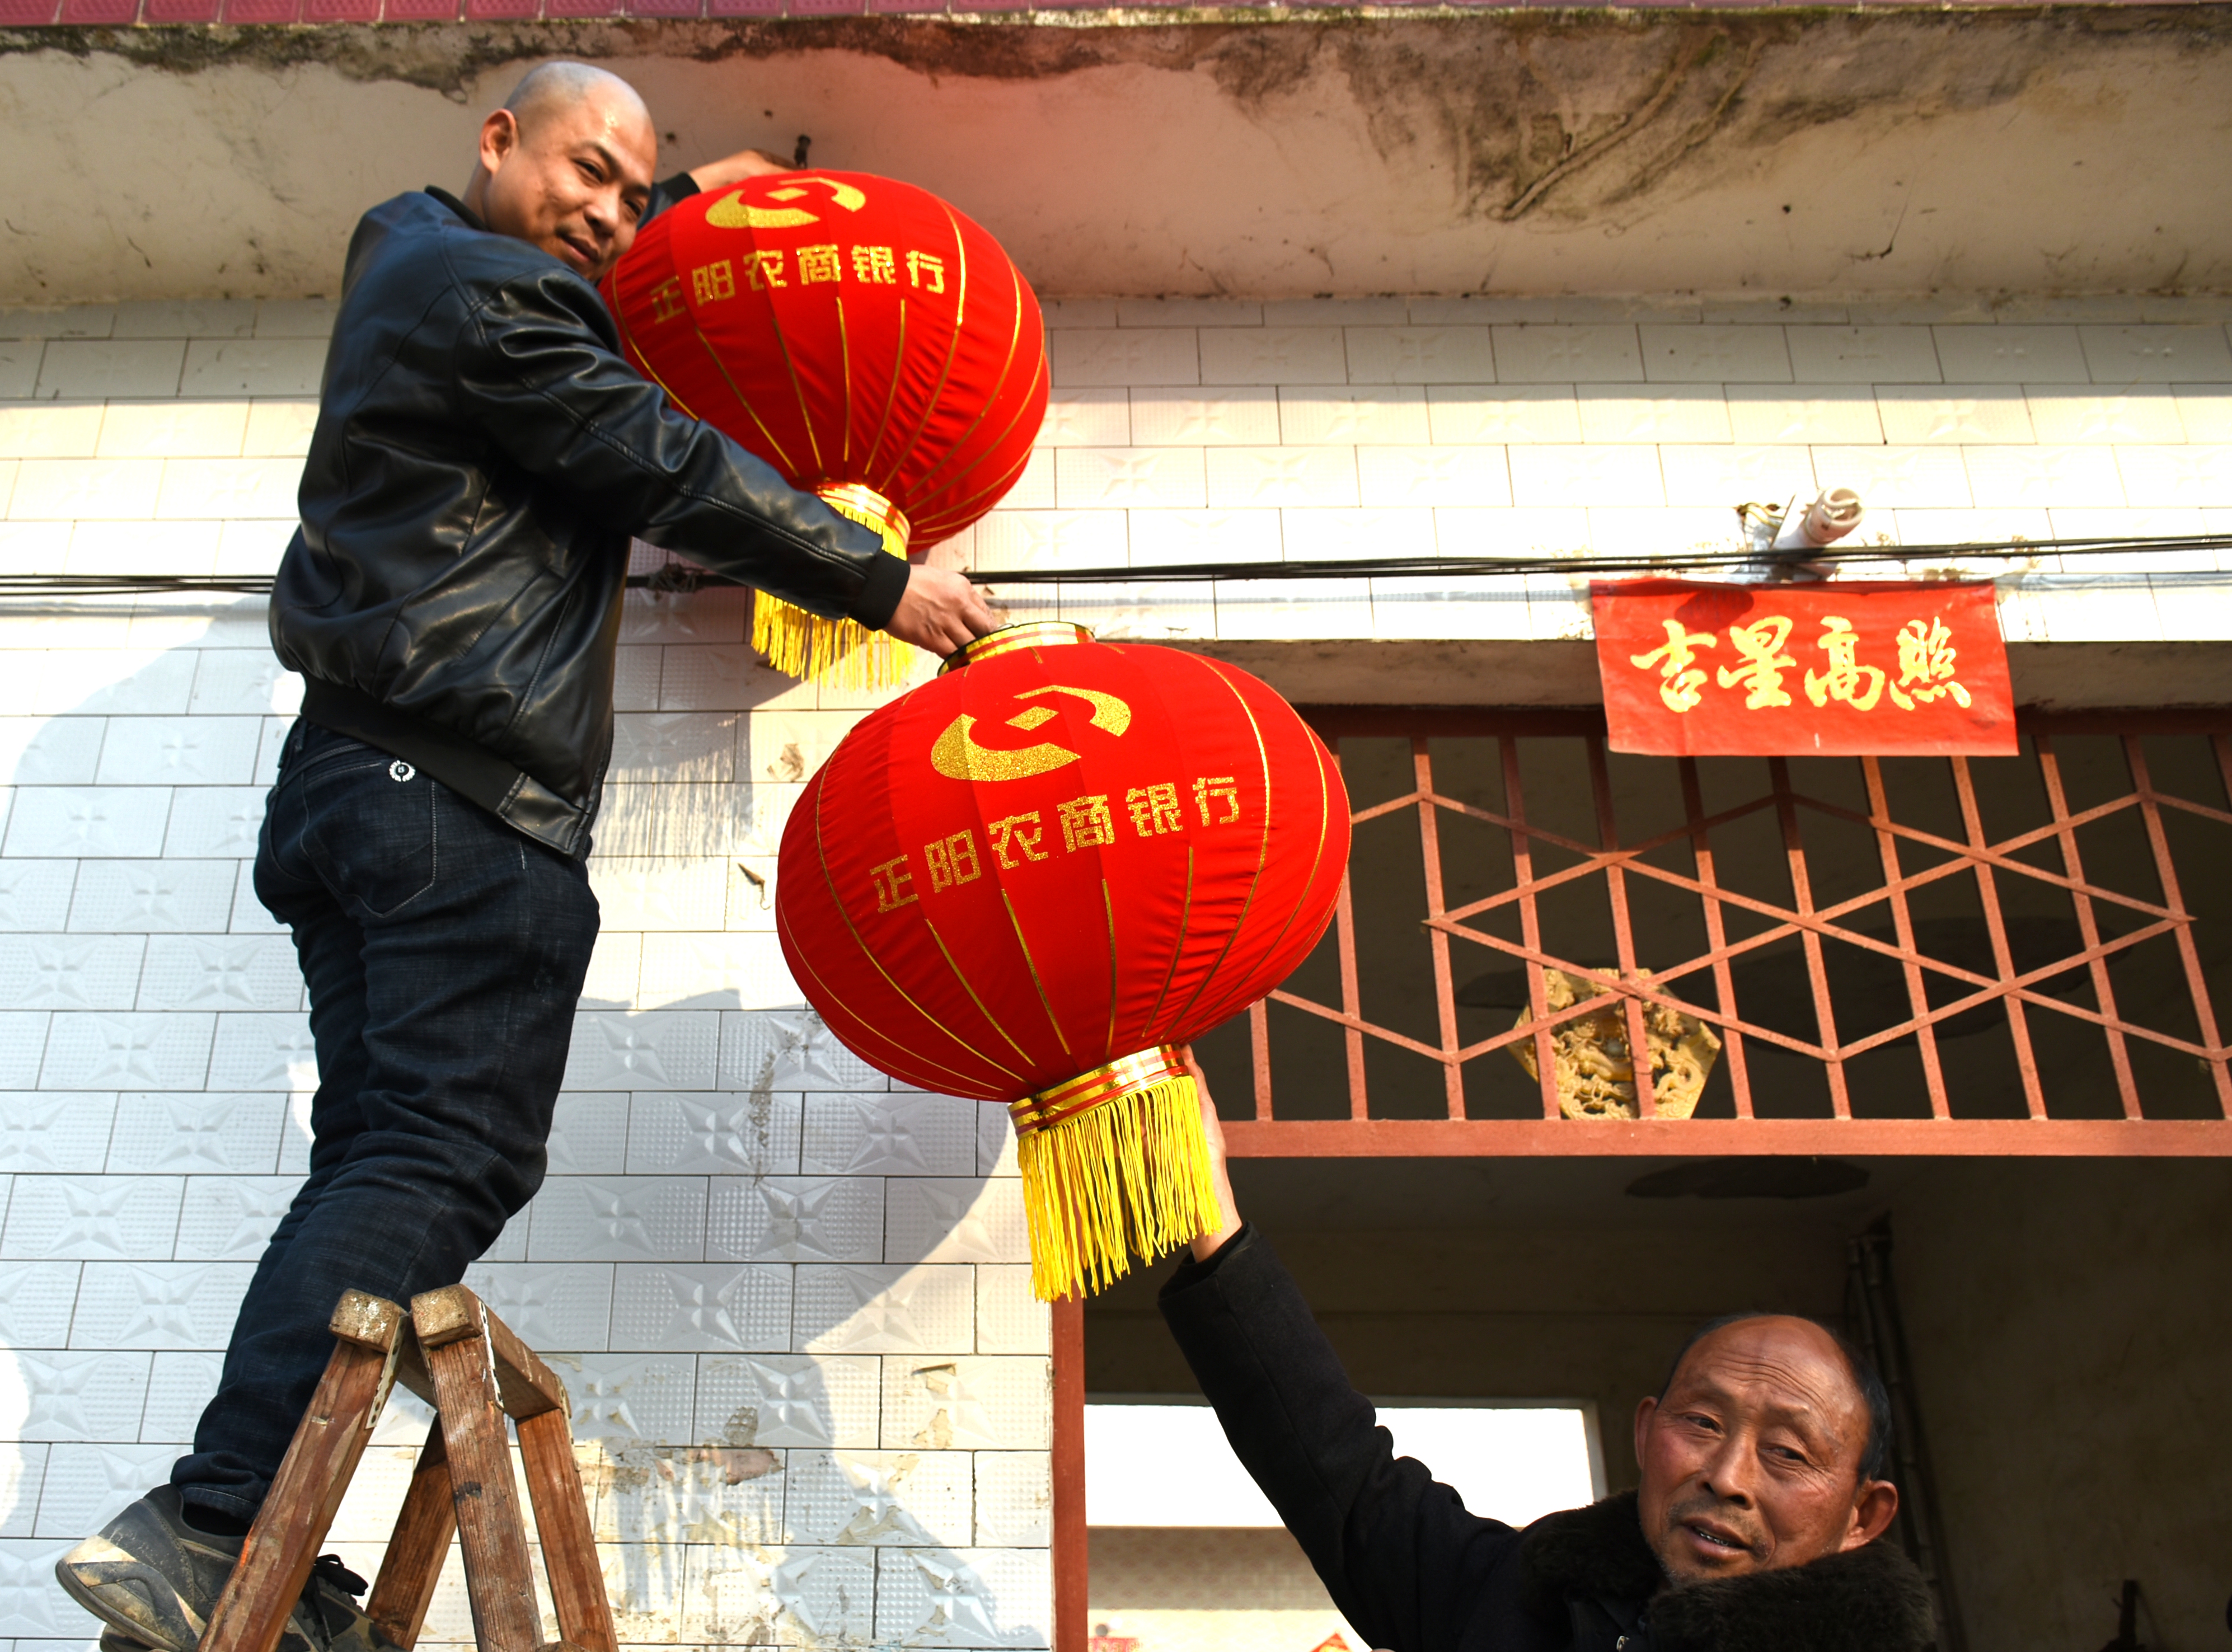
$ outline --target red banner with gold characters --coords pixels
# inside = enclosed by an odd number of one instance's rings
[[[2017,747],[2009,673],[1991,585],[1898,582],[1747,586],[1643,580],[1591,583],[1592,605],[1610,744],[1613,751],[1658,755],[2015,755]]]

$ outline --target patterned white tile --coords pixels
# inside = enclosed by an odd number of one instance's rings
[[[1129,392],[1125,386],[1068,389],[1050,397],[1045,418],[1035,441],[1039,446],[1126,446],[1132,443]]]
[[[965,1648],[1035,1648],[1051,1644],[1051,1569],[1042,1551],[1009,1549],[888,1549],[879,1555],[875,1636],[881,1643]]]
[[[1962,450],[1949,447],[1817,446],[1814,449],[1814,472],[1820,487],[1850,486],[1860,493],[1868,509],[1964,508],[1972,504],[1968,470],[1962,463]]]
[[[1511,502],[1507,450],[1500,446],[1438,445],[1429,447],[1366,446],[1357,449],[1360,497],[1366,506],[1502,506]],[[1296,554],[1289,544],[1288,557]]]
[[[247,336],[254,331],[255,301],[244,300],[156,301],[127,301],[115,306],[114,319],[108,335],[114,338],[185,339],[219,339]]]
[[[976,1268],[976,1351],[985,1354],[1016,1354],[1045,1355],[1050,1351],[1050,1320],[1047,1305],[1031,1296],[1028,1266],[980,1266]]]
[[[174,458],[165,461],[155,513],[159,519],[282,518],[296,509],[303,463],[300,457],[282,456],[250,458],[198,459]]]
[[[1492,331],[1485,326],[1405,327],[1350,327],[1346,330],[1347,376],[1352,384],[1478,384],[1493,382],[1496,375]]]
[[[1878,389],[1878,411],[1886,442],[1895,444],[1984,443],[2029,443],[2034,439],[2027,403],[2019,387],[1999,389],[1988,385],[1945,385],[1924,386],[1886,385]]]
[[[1526,581],[1510,578],[1470,578],[1444,575],[1412,578],[1374,577],[1371,581],[1373,636],[1379,639],[1476,640],[1490,639],[1526,640],[1533,635]]]
[[[17,1349],[10,1353],[20,1387],[10,1391],[0,1422],[13,1438],[28,1441],[125,1440],[136,1438],[146,1395],[151,1355],[146,1351],[49,1351]]]
[[[107,722],[101,717],[0,717],[0,779],[22,786],[80,786],[92,784]]]
[[[1215,508],[1265,507],[1354,507],[1359,502],[1354,450],[1343,445],[1307,448],[1214,448],[1206,450],[1209,503]]]
[[[137,1007],[143,1009],[242,1009],[279,1011],[298,1009],[304,995],[302,977],[292,943],[284,938],[159,935],[147,938],[146,966],[137,978]]]
[[[1514,502],[1522,506],[1616,504],[1634,507],[1663,505],[1664,491],[1656,449],[1649,445],[1606,444],[1516,446],[1509,450]]]
[[[0,1539],[0,1619],[23,1637],[55,1636],[58,1652],[83,1652],[87,1616],[62,1590],[54,1577],[54,1564],[85,1535],[81,1532],[62,1539]],[[44,1642],[27,1637],[17,1644],[37,1652],[47,1652]],[[63,1637],[79,1637],[74,1643]]]
[[[2105,509],[2057,507],[2049,513],[2054,537],[2072,539],[2127,537],[2147,538],[2207,533],[2207,513],[2199,508]],[[2202,573],[2214,575],[2220,553],[2211,549],[2174,550],[2151,548],[2124,554],[2070,554],[2058,560],[2063,571],[2072,573]],[[2190,626],[2196,619],[2207,625],[2216,621],[2209,603],[2191,601],[2163,604],[2164,625],[2171,623],[2173,608]],[[2211,588],[2220,583],[2212,577],[2205,582]]]
[[[1786,386],[1729,385],[1727,403],[1732,439],[1740,444],[1876,444],[1884,439],[1873,386],[1798,383]]]
[[[735,712],[650,712],[615,716],[613,754],[607,777],[613,781],[733,781],[737,722]]]
[[[722,1013],[719,1088],[745,1091],[858,1092],[882,1086],[884,1077],[844,1048],[818,1015],[809,1010],[743,1010]],[[810,1164],[803,1167],[810,1171],[822,1168]]]
[[[205,1014],[159,1014],[66,1012],[55,1014],[40,1074],[39,1088],[51,1090],[145,1088],[191,1089],[202,1087],[209,1074],[214,1018]]]
[[[639,994],[644,1003],[663,1009],[707,1008],[803,1008],[806,998],[790,974],[772,930],[751,931],[652,933],[643,937]]]
[[[549,1175],[613,1175],[626,1172],[631,1098],[624,1092],[564,1092],[559,1096],[554,1111],[553,1125],[546,1147]]]
[[[2098,384],[2118,385],[2144,382],[2221,382],[2232,378],[2232,353],[2224,327],[2216,325],[2157,325],[2104,326],[2080,326],[2078,331],[2092,379]]]
[[[569,1391],[572,1432],[576,1441],[599,1441],[621,1448],[637,1444],[691,1445],[697,1362],[692,1357],[662,1355],[638,1357],[603,1354],[553,1363]]]
[[[203,1093],[128,1092],[119,1096],[107,1168],[111,1172],[194,1172],[255,1176],[270,1173],[275,1168],[287,1098],[271,1093]]]
[[[16,1262],[0,1273],[0,1343],[12,1348],[61,1347],[67,1342],[83,1264],[73,1259],[36,1262]],[[0,1407],[0,1422],[5,1422],[4,1407]]]
[[[2200,443],[2232,443],[2232,385],[2194,385],[2179,386],[2174,394],[2187,440]]]
[[[212,340],[200,337],[190,341],[181,385],[182,394],[305,395],[318,391],[327,345],[321,337],[295,339]]]
[[[1064,511],[1001,509],[993,512],[976,525],[975,567],[980,571],[1121,567],[1125,560],[1125,525],[1121,515],[1109,511]]]
[[[769,1447],[872,1447],[877,1444],[881,1361],[872,1356],[823,1356],[767,1353],[733,1357],[705,1357],[699,1364],[695,1437],[704,1441]]]
[[[798,1166],[803,1099],[797,1093],[710,1092],[695,1093],[642,1093],[633,1098],[628,1125],[626,1168],[631,1174],[695,1174],[731,1176],[743,1172],[763,1175],[795,1171]]]
[[[826,1451],[802,1448],[791,1450],[784,1514],[787,1536],[794,1541],[835,1545],[906,1545],[965,1543],[970,1532],[972,1494],[970,1454],[964,1452]]]
[[[714,1083],[721,1025],[716,1011],[648,1010],[630,1015],[607,1011],[577,1014],[563,1083],[567,1089],[707,1089]]]
[[[587,862],[591,886],[599,899],[603,928],[609,931],[717,930],[726,899],[728,861],[707,857],[638,857],[599,855]],[[642,789],[662,794],[674,791],[734,790],[727,787],[650,787]]]
[[[275,398],[251,401],[241,451],[247,455],[306,454],[314,431],[318,405],[314,398],[292,399]]]
[[[1430,386],[1426,393],[1431,439],[1437,443],[1472,444],[1571,443],[1582,440],[1574,385],[1568,384]]]
[[[102,645],[99,627],[79,620],[67,635],[73,646],[51,648],[37,664],[37,676],[29,703],[16,703],[16,711],[57,715],[173,715],[186,710],[198,657],[195,650],[149,651]]]
[[[686,1454],[658,1454],[651,1473],[620,1471],[598,1504],[594,1532],[600,1542],[632,1543],[687,1534],[695,1545],[756,1545],[780,1540],[788,1477],[783,1453],[762,1447],[698,1446]],[[682,1590],[676,1590],[664,1604],[669,1611],[679,1606]]]
[[[2105,443],[2176,444],[2201,437],[2190,437],[2179,411],[2179,400],[2167,386],[2136,386],[2105,393],[2087,388],[2036,385],[2025,386],[2032,423],[2040,441],[2050,444]]]
[[[1217,298],[1165,297],[1115,301],[1114,313],[1117,324],[1126,327],[1184,326],[1188,327],[1260,327],[1264,321],[1263,306],[1251,301]]]
[[[989,1176],[1014,1176],[1021,1174],[1016,1157],[1015,1138],[1011,1119],[1004,1109],[989,1105],[977,1107],[977,1174]]]
[[[0,1446],[0,1539],[19,1539],[31,1537],[43,1477],[51,1448],[45,1443],[11,1443]]]
[[[0,932],[49,931],[61,928],[66,920],[79,867],[74,860],[0,859]]]
[[[2012,505],[2118,506],[2127,503],[2114,450],[2094,446],[1974,447],[1963,450],[1975,502],[1983,507]]]
[[[705,1616],[686,1622],[703,1623],[707,1637],[723,1636],[728,1642],[769,1640],[788,1647],[867,1646],[874,1636],[875,1551],[868,1548],[840,1549],[791,1545],[768,1552],[771,1565],[730,1563],[731,1552],[705,1547],[692,1553],[709,1557],[701,1584],[694,1557],[692,1581],[705,1605]]]
[[[240,872],[239,863],[230,860],[91,860],[78,871],[68,927],[75,932],[181,933],[225,931]]]
[[[181,1260],[255,1261],[262,1256],[271,1234],[288,1210],[300,1188],[299,1179],[292,1176],[199,1176],[190,1177],[180,1217],[176,1254]]]
[[[1645,377],[1654,381],[1703,383],[1789,382],[1794,378],[1781,327],[1774,326],[1645,326],[1638,329]]]
[[[138,987],[146,939],[130,936],[22,936],[0,949],[0,1002],[21,1008],[100,1009],[132,1007]]]
[[[1424,444],[1430,437],[1424,390],[1418,386],[1286,386],[1279,391],[1280,439],[1290,445],[1379,444]]]
[[[850,1176],[968,1175],[974,1167],[976,1111],[985,1104],[938,1095],[889,1093],[886,1094],[809,1094],[806,1099],[801,1167],[806,1174]]]
[[[1202,450],[1188,447],[1078,448],[1059,450],[1055,469],[1055,503],[1064,509],[1099,509],[1125,508],[1198,509],[1206,502]]]
[[[97,1529],[165,1478],[176,1447],[58,1442],[52,1450],[43,1482],[35,1533],[37,1537],[81,1539]]]
[[[1625,386],[1578,385],[1577,391],[1582,440],[1591,443],[1711,442],[1729,440],[1730,430],[1726,398],[1720,385],[1667,386],[1647,395]]]
[[[703,1177],[587,1177],[573,1176],[547,1180],[534,1202],[529,1252],[531,1260],[566,1261],[696,1260],[703,1256],[706,1185]]]
[[[2209,507],[2232,505],[2232,444],[2198,444],[2188,446],[2118,445],[2114,451],[2129,498],[2132,505]],[[2088,502],[2073,499],[2069,503],[2080,504]]]
[[[541,1351],[594,1351],[605,1349],[608,1344],[614,1290],[614,1268],[572,1260],[558,1263],[483,1260],[467,1268],[463,1281],[530,1346]]]
[[[224,1012],[217,1014],[215,1040],[209,1062],[208,1082],[214,1088],[232,1091],[297,1091],[315,1088],[318,1076],[315,1048],[306,1012],[272,1013]]]
[[[164,845],[165,855],[174,858],[230,857],[245,859],[253,857],[264,814],[267,788],[260,785],[243,787],[182,787],[175,793]]]
[[[42,360],[36,394],[41,400],[59,398],[165,398],[178,395],[185,347],[184,339],[104,340],[57,340],[49,344]]]
[[[1405,508],[1295,510],[1285,512],[1282,538],[1286,560],[1312,561],[1395,555],[1431,557],[1437,553],[1434,513],[1422,505]],[[1261,596],[1275,602],[1287,593],[1286,582],[1249,586]],[[1236,585],[1226,586],[1228,593],[1243,588]]]
[[[1838,326],[1805,325],[1784,328],[1793,377],[1801,383],[1853,384],[1936,383],[1943,377],[1930,328],[1922,326]]]
[[[182,1178],[25,1175],[15,1180],[0,1254],[10,1258],[151,1259],[171,1255],[183,1190]]]
[[[19,462],[8,510],[14,520],[67,520],[70,519],[147,520],[154,516],[165,465],[163,461],[89,458],[32,458]]]
[[[1742,543],[1741,525],[1730,504],[1718,507],[1654,508],[1592,507],[1589,512],[1591,542],[1597,554],[1604,555],[1664,555],[1739,548]]]
[[[1641,380],[1645,377],[1635,327],[1626,325],[1558,326],[1499,325],[1493,328],[1498,383],[1564,384]]]
[[[717,1352],[785,1350],[789,1344],[793,1271],[781,1267],[707,1263],[692,1265],[620,1265],[615,1271],[611,1344],[615,1351]]]
[[[36,1086],[51,1027],[51,1013],[0,1011],[0,1083],[13,1090],[29,1090]]]
[[[793,1347],[800,1351],[911,1354],[969,1351],[974,1330],[973,1270],[967,1267],[804,1264],[798,1267],[793,1322]]]
[[[291,715],[298,708],[302,691],[302,678],[282,666],[275,656],[253,649],[210,649],[199,651],[188,709],[196,716]]]
[[[1815,488],[1811,452],[1807,447],[1790,444],[1767,445],[1664,445],[1658,452],[1670,506],[1732,505],[1747,500],[1780,503],[1801,491],[1811,497]]]
[[[142,1441],[191,1441],[201,1414],[214,1396],[222,1371],[222,1355],[196,1351],[160,1351],[154,1354],[140,1433]]]
[[[885,1357],[881,1443],[891,1448],[998,1450],[1043,1450],[1051,1441],[1051,1368],[1044,1357],[932,1357],[918,1359]]]
[[[974,1454],[976,1541],[981,1546],[1000,1548],[1045,1547],[1052,1543],[1052,1500],[1049,1454],[1043,1451],[987,1451]]]
[[[23,788],[8,823],[5,852],[10,856],[132,857],[159,854],[172,795],[168,787],[31,787]]]
[[[68,1094],[20,1092],[0,1096],[0,1172],[98,1174],[107,1155],[116,1108],[116,1097],[112,1093]]]
[[[1064,328],[1048,332],[1048,343],[1052,384],[1061,390],[1078,386],[1124,386],[1198,384],[1203,379],[1195,330],[1190,327],[1135,328]]]
[[[883,1182],[873,1176],[714,1177],[710,1187],[706,1255],[732,1260],[843,1262],[883,1260]]]
[[[1199,331],[1200,382],[1215,385],[1287,384],[1327,384],[1344,381],[1348,373],[1341,329],[1330,327],[1207,327]]]
[[[137,1348],[220,1351],[226,1346],[255,1266],[252,1260],[202,1263],[89,1261],[85,1269],[72,1331],[72,1345],[87,1349]]]
[[[106,404],[95,399],[35,403],[30,405],[0,407],[0,458],[53,457],[96,457]]]
[[[884,1260],[890,1262],[1028,1262],[1029,1252],[1021,1181],[1014,1178],[970,1179],[893,1178],[885,1183]]]
[[[2085,384],[2092,380],[2076,327],[2053,325],[1941,325],[1931,328],[1945,379],[1956,383]]]
[[[620,641],[623,644],[736,643],[749,632],[752,598],[749,591],[710,586],[689,594],[672,595],[646,591],[630,591],[623,604]]]
[[[665,649],[657,691],[657,708],[666,713],[716,713],[749,709],[785,697],[795,690],[795,682],[763,664],[746,645],[730,644],[671,645]],[[694,771],[685,774],[645,775],[653,779],[714,778]],[[722,735],[700,735],[718,745]]]
[[[1055,476],[1055,450],[1042,447],[1032,449],[1023,467],[1002,497],[1003,504],[1009,509],[1051,509],[1056,505]]]
[[[1274,385],[1210,386],[1191,391],[1139,388],[1130,392],[1130,423],[1132,444],[1143,446],[1214,446],[1275,443],[1279,438],[1278,397]]]
[[[1281,556],[1281,514],[1275,509],[1183,511],[1133,510],[1128,513],[1130,564],[1135,567],[1215,562],[1277,561]]]

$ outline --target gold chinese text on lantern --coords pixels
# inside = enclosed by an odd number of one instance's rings
[[[1553,1014],[1592,998],[1605,998],[1603,1009],[1565,1021],[1550,1033],[1556,1088],[1562,1113],[1571,1118],[1634,1118],[1639,1115],[1624,1001],[1599,980],[1555,969],[1543,970],[1546,1008]],[[1716,1033],[1695,1018],[1662,1006],[1645,1003],[1643,1009],[1656,1111],[1662,1118],[1687,1118],[1693,1114],[1722,1046]],[[1511,1044],[1512,1054],[1531,1078],[1540,1079],[1534,1039]],[[1528,1027],[1532,1011],[1522,1011],[1515,1027]]]

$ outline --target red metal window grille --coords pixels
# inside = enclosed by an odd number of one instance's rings
[[[1658,759],[1607,753],[1600,714],[1319,708],[1308,714],[1338,755],[1351,790],[1356,843],[1334,924],[1316,952],[1268,1001],[1201,1042],[1236,1155],[1916,1153],[2232,1154],[2232,1072],[2214,1000],[2232,964],[2232,714],[2026,717],[2018,758]],[[1702,1024],[1720,1044],[1690,1118],[1663,1117],[1648,1063],[1635,1062],[1631,1118],[1563,1117],[1555,1070],[1561,1030],[1593,1016],[1631,1051]],[[1554,1007],[1555,970],[1610,995]],[[1526,1045],[1537,1077],[1513,1058]]]

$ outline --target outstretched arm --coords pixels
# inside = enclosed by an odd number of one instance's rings
[[[1237,1235],[1241,1224],[1229,1177],[1225,1144],[1220,1119],[1216,1111],[1206,1076],[1189,1045],[1180,1051],[1181,1059],[1196,1082],[1202,1119],[1222,1221],[1217,1229],[1197,1236],[1191,1241],[1191,1254],[1196,1262],[1205,1262]]]

